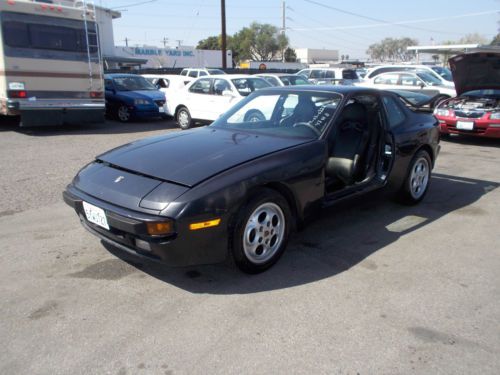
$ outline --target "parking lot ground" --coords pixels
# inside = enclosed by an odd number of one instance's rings
[[[306,229],[293,235],[286,253],[277,265],[261,275],[248,276],[225,264],[174,269],[128,258],[83,230],[74,212],[62,202],[61,192],[78,170],[96,154],[138,138],[178,130],[171,121],[124,124],[113,122],[95,126],[22,130],[7,126],[0,129],[0,335],[3,344],[0,353],[0,374],[291,374],[500,374],[500,142],[457,138],[444,141],[427,197],[418,207],[399,206],[383,191],[333,206],[320,214]]]

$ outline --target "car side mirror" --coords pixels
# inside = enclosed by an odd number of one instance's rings
[[[426,86],[425,85],[422,81],[420,84],[420,88],[422,89]]]

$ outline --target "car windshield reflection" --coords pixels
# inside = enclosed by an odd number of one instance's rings
[[[157,88],[150,82],[144,78],[139,76],[133,77],[127,76],[129,77],[116,77],[113,79],[115,86],[118,91],[127,91],[148,90],[157,90]]]
[[[335,93],[319,92],[305,92],[290,91],[292,92],[257,93],[238,104],[213,123],[210,127],[237,130],[244,130],[272,135],[290,137],[300,137],[318,139],[331,121],[342,99],[342,95]]]

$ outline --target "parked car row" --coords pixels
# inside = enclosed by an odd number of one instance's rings
[[[347,68],[311,68],[302,70],[295,74],[275,73],[261,73],[253,75],[229,75],[218,69],[184,69],[180,75],[145,75],[141,77],[136,75],[114,74],[106,76],[106,93],[107,113],[121,121],[128,121],[133,118],[174,117],[181,129],[187,129],[197,122],[208,123],[217,119],[231,107],[253,92],[271,86],[282,87],[286,86],[339,84],[393,91],[411,103],[412,99],[418,101],[421,110],[425,101],[429,110],[435,109],[434,114],[440,122],[442,134],[465,134],[489,137],[499,137],[500,127],[499,93],[496,89],[496,75],[491,73],[497,60],[497,54],[482,53],[477,55],[469,54],[450,59],[453,77],[450,70],[442,67],[421,65],[388,65],[375,67],[364,71]],[[266,115],[262,108],[247,114],[246,121],[261,121]],[[462,72],[461,66],[471,66],[475,66],[474,75]],[[448,80],[455,77],[455,83]],[[366,76],[361,78],[360,73]]]

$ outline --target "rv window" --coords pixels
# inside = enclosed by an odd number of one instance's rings
[[[12,47],[29,47],[29,40],[28,31],[25,23],[19,22],[4,22],[3,25],[3,36],[5,44]]]
[[[77,30],[64,27],[35,24],[28,25],[32,47],[36,48],[69,51],[77,49],[82,50],[76,47],[78,45],[76,31]]]

